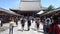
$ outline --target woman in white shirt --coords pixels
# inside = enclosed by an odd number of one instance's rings
[[[12,16],[10,19],[10,25],[9,34],[13,34],[13,29],[14,25],[13,27],[14,23],[14,18]]]

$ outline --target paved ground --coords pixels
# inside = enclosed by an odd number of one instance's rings
[[[7,24],[3,24],[2,28],[1,26],[0,28],[0,32],[7,30],[9,27],[9,23],[5,23]],[[8,25],[8,26],[7,27],[7,25]]]
[[[43,26],[40,22],[40,26],[39,31],[36,30],[35,23],[32,23],[30,30],[31,31],[27,31],[27,22],[25,23],[25,27],[23,32],[22,33],[21,29],[22,31],[20,22],[17,23],[19,23],[17,27],[14,27],[14,29],[13,34],[43,34]],[[0,33],[1,34],[9,34],[9,29],[6,30]],[[9,26],[9,25],[8,24],[8,26]]]

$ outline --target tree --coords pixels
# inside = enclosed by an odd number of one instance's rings
[[[47,11],[51,11],[55,9],[52,5],[50,5],[47,10]]]

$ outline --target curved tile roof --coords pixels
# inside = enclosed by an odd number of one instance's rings
[[[9,14],[18,15],[18,16],[20,15],[12,11],[8,10],[5,9],[0,7],[0,11],[1,11],[5,12]]]
[[[60,10],[60,8],[53,10],[46,13],[44,15],[56,12]]]

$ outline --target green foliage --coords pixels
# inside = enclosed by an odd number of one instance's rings
[[[47,11],[51,11],[55,9],[51,4],[50,6],[49,6]]]

